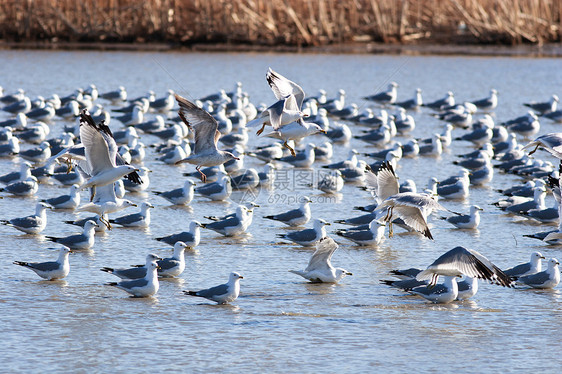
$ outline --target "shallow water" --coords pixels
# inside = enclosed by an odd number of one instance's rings
[[[143,262],[148,251],[171,256],[171,249],[153,238],[186,230],[187,223],[194,219],[205,222],[204,215],[221,215],[234,211],[237,202],[249,199],[242,193],[233,193],[232,202],[216,203],[197,196],[189,207],[174,207],[149,191],[176,188],[184,183],[180,172],[193,171],[193,165],[169,166],[155,160],[150,148],[144,164],[153,171],[148,192],[129,195],[134,202],[150,201],[154,206],[150,230],[117,228],[97,237],[93,251],[71,254],[71,274],[63,281],[43,282],[31,272],[11,264],[15,260],[47,261],[57,256],[43,236],[29,236],[2,225],[0,248],[0,312],[3,329],[2,359],[5,371],[63,372],[191,371],[362,371],[489,372],[498,370],[521,372],[540,367],[548,372],[558,371],[561,361],[557,350],[552,348],[562,319],[560,291],[513,290],[482,283],[478,294],[468,302],[437,306],[380,284],[391,269],[426,266],[441,254],[459,244],[480,251],[503,269],[528,260],[531,251],[539,250],[547,257],[562,258],[561,248],[521,236],[550,228],[505,215],[490,204],[501,197],[494,189],[508,187],[521,179],[497,172],[489,187],[472,188],[469,200],[442,202],[448,209],[466,212],[472,203],[484,207],[479,231],[460,231],[435,217],[431,220],[434,242],[415,234],[399,234],[373,248],[356,247],[342,238],[332,263],[354,273],[337,285],[309,284],[287,270],[305,268],[312,250],[281,243],[275,234],[289,231],[280,224],[260,217],[293,208],[297,197],[311,195],[313,216],[331,221],[362,214],[351,207],[372,202],[368,194],[348,184],[335,198],[299,186],[258,191],[256,200],[259,204],[247,237],[225,238],[211,231],[202,231],[202,241],[195,251],[186,254],[187,268],[178,280],[163,280],[156,298],[130,299],[123,291],[103,285],[115,278],[98,270],[101,266],[121,267]],[[264,79],[268,66],[299,82],[309,95],[324,87],[332,97],[339,88],[346,89],[348,101],[366,105],[359,98],[383,89],[391,79],[399,83],[399,100],[409,99],[418,86],[427,102],[440,98],[450,89],[459,101],[485,97],[491,87],[500,92],[496,121],[509,120],[527,112],[522,102],[545,100],[562,86],[558,59],[352,55],[308,55],[189,53],[0,51],[4,72],[1,84],[8,94],[22,86],[30,96],[64,95],[94,82],[103,93],[123,84],[132,98],[153,90],[161,97],[170,88],[192,100],[242,81],[254,104],[275,99]],[[401,180],[412,179],[423,189],[432,175],[440,179],[458,173],[454,155],[473,150],[467,142],[457,142],[439,158],[402,159],[397,172]],[[219,306],[182,295],[181,290],[205,288],[225,281],[232,270],[243,274],[241,297],[231,305]],[[0,219],[31,215],[36,200],[66,193],[68,189],[55,185],[41,185],[35,199],[7,197],[0,201]],[[62,236],[79,231],[60,222],[77,217],[73,212],[49,212],[45,235]],[[443,123],[423,111],[415,114],[417,127],[411,136],[426,137],[443,128]],[[374,147],[355,140],[345,146],[336,146],[332,162],[344,159],[351,148],[370,152]],[[19,169],[19,159],[0,159],[0,174]],[[558,130],[554,123],[543,119],[540,134]],[[140,140],[146,144],[157,142],[158,138],[144,134]],[[250,146],[268,142],[251,134]],[[246,156],[246,165],[261,168],[261,163]],[[58,134],[64,121],[55,120],[52,133]],[[318,144],[325,140],[318,135],[310,139]],[[333,223],[328,232],[344,226]],[[554,204],[550,195],[546,205]]]

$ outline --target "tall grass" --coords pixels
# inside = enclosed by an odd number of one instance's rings
[[[359,41],[377,41],[389,43],[405,43],[415,41],[507,44],[560,42],[562,33],[562,2],[558,0],[230,0],[0,0],[0,38],[9,41],[48,41],[129,42],[133,41],[166,42],[188,44],[205,42],[245,43],[261,45],[321,45]]]

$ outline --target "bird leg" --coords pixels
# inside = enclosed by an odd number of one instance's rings
[[[531,155],[536,152],[540,145],[541,144],[537,144],[537,145],[533,151],[532,149],[531,153],[530,151],[528,155]]]
[[[206,176],[200,169],[201,166],[197,166],[196,169],[200,174],[201,175],[201,179],[203,183],[206,183],[206,178],[207,180]]]
[[[385,222],[388,222],[389,226],[389,238],[393,237],[392,217],[392,211],[393,207],[390,207],[387,212],[387,214],[384,219]]]
[[[288,145],[286,140],[283,144],[283,146],[290,150],[293,157],[297,156],[296,155],[296,154],[293,148]]]
[[[260,129],[256,132],[256,136],[257,135],[259,136],[264,130],[266,126],[266,123],[264,123]]]
[[[90,190],[91,194],[90,192],[90,202],[92,202],[96,194],[96,187],[94,186],[92,186]]]
[[[103,218],[103,215],[100,215],[99,220],[101,222],[109,229],[107,230],[111,230],[112,228],[110,223],[107,219]]]
[[[73,169],[71,160],[70,159],[66,159],[67,169],[67,174],[69,174],[72,170]]]

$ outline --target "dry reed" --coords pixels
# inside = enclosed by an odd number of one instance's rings
[[[185,44],[204,43],[242,43],[273,46],[278,45],[308,46],[359,41],[378,41],[388,43],[405,43],[415,41],[462,43],[508,44],[560,42],[562,33],[562,4],[560,0],[322,0],[72,0],[0,0],[0,37],[7,41],[124,42],[161,42]]]

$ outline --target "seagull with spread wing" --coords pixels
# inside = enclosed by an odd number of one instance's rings
[[[200,173],[202,182],[206,182],[206,175],[199,169],[203,166],[217,166],[233,159],[240,160],[230,152],[217,149],[217,143],[221,135],[218,129],[218,123],[208,112],[192,103],[179,95],[175,94],[175,97],[180,107],[179,111],[179,115],[183,122],[194,132],[195,144],[192,154],[188,157],[176,162],[176,164],[184,163],[188,163],[196,165],[196,170]]]
[[[249,122],[246,126],[251,127],[263,125],[257,132],[259,136],[264,130],[265,126],[271,125],[275,131],[282,126],[298,120],[302,118],[304,114],[301,110],[305,95],[303,89],[297,84],[269,68],[266,75],[266,79],[274,94],[278,101],[262,112],[259,117]]]
[[[338,244],[330,237],[326,237],[319,240],[316,246],[316,249],[309,261],[308,265],[304,271],[296,270],[289,270],[290,272],[301,276],[315,283],[336,283],[342,279],[347,275],[351,275],[353,274],[344,269],[340,268],[334,268],[331,263],[331,257],[338,248]]]

